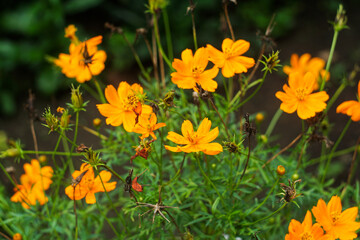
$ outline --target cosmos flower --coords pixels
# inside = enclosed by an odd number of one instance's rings
[[[98,75],[103,71],[105,67],[104,63],[107,57],[105,51],[101,50],[98,50],[97,46],[102,42],[102,36],[96,36],[84,42],[80,42],[79,44],[71,43],[69,47],[69,54],[61,53],[59,54],[59,58],[54,61],[55,64],[61,68],[63,73],[69,78],[75,78],[80,83],[91,80],[92,76]]]
[[[109,103],[103,104],[97,104],[97,108],[101,114],[106,117],[106,124],[114,126],[119,126],[123,124],[124,128],[127,132],[132,132],[134,127],[138,120],[138,118],[141,114],[148,115],[153,112],[150,106],[143,104],[143,96],[144,98],[143,88],[138,84],[132,84],[131,86],[126,82],[124,81],[119,84],[118,91],[112,85],[108,85],[105,90],[105,97]]]
[[[283,70],[285,74],[290,75],[290,73],[294,73],[296,72],[303,76],[308,72],[311,72],[315,77],[317,81],[315,81],[314,86],[314,90],[317,90],[319,87],[319,83],[324,76],[326,72],[324,68],[325,66],[325,61],[322,59],[317,57],[311,58],[311,56],[309,53],[305,53],[299,57],[296,53],[291,55],[290,64],[292,66],[285,66],[284,65]],[[330,77],[330,73],[326,73],[326,79],[324,80],[328,81]]]
[[[349,100],[351,101],[346,101],[342,103],[337,107],[336,112],[345,114],[349,116],[351,116],[352,121],[357,122],[355,121],[360,121],[360,100],[357,101],[353,100]],[[358,98],[360,98],[360,82],[359,80],[358,87]]]
[[[211,122],[208,118],[204,118],[200,124],[198,129],[195,133],[192,123],[188,120],[185,120],[182,125],[181,129],[183,136],[180,135],[174,132],[169,132],[167,138],[169,140],[175,143],[184,146],[179,146],[173,147],[165,145],[166,149],[173,152],[184,152],[188,153],[193,152],[203,152],[208,155],[214,155],[218,154],[223,151],[222,146],[218,143],[210,143],[218,136],[219,132],[218,127],[217,127],[210,131],[211,126]]]
[[[324,231],[318,223],[312,224],[312,216],[310,211],[307,211],[303,222],[301,224],[298,220],[292,219],[289,225],[288,229],[289,233],[285,235],[285,240],[312,240],[310,239],[317,240],[331,240],[331,236],[327,235],[328,234],[324,235]]]
[[[86,203],[92,204],[96,203],[95,193],[100,192],[105,192],[105,190],[108,192],[114,190],[116,186],[116,182],[109,182],[112,174],[109,172],[104,170],[103,169],[95,179],[94,175],[94,171],[92,167],[87,163],[83,163],[80,168],[80,171],[76,170],[73,172],[72,177],[76,182],[70,185],[65,188],[65,192],[68,197],[73,200],[79,200],[85,197]],[[102,184],[101,179],[104,182]],[[104,183],[104,187],[103,186]]]
[[[297,111],[298,116],[302,119],[307,119],[311,117],[314,117],[317,112],[323,111],[326,107],[325,101],[327,101],[329,97],[327,93],[324,91],[313,93],[313,85],[316,80],[314,76],[310,71],[303,76],[298,73],[291,73],[289,77],[289,87],[286,83],[283,87],[284,92],[279,91],[274,95],[282,101],[280,109],[287,113],[292,113]]]
[[[194,91],[198,91],[197,84],[201,86],[205,90],[210,92],[214,92],[218,86],[217,82],[212,79],[217,76],[219,69],[215,66],[209,70],[205,70],[208,64],[208,54],[206,49],[203,47],[196,50],[194,57],[191,49],[186,49],[181,53],[181,59],[174,59],[172,65],[176,72],[171,73],[171,81],[175,84],[180,88],[187,89],[194,89]]]
[[[141,115],[139,118],[138,122],[135,126],[133,130],[133,132],[138,133],[143,135],[139,138],[143,139],[149,137],[150,134],[154,140],[158,139],[154,133],[154,131],[162,127],[166,126],[166,124],[164,123],[157,123],[157,118],[155,113],[151,113],[150,117],[147,115]]]
[[[357,236],[356,232],[360,227],[360,222],[355,221],[358,214],[358,207],[353,207],[342,211],[342,206],[340,197],[334,195],[326,205],[325,201],[323,199],[319,199],[317,205],[312,208],[312,212],[315,217],[317,222],[323,227],[327,234],[331,235],[335,239],[346,240],[355,239]]]
[[[222,75],[227,78],[232,77],[237,73],[247,72],[248,69],[254,66],[255,62],[253,58],[246,57],[241,55],[248,51],[250,47],[250,43],[244,40],[240,40],[234,41],[228,38],[223,40],[222,47],[222,52],[218,50],[211,45],[207,43],[207,48],[209,56],[209,60],[215,64],[218,67],[222,69]]]

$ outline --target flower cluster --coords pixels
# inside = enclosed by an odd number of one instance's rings
[[[336,110],[337,113],[341,113],[351,116],[352,121],[357,122],[355,121],[360,121],[360,82],[359,80],[358,87],[358,101],[353,100],[347,101],[344,102],[339,105]]]
[[[307,119],[311,117],[314,117],[317,112],[323,111],[326,107],[326,102],[329,98],[328,94],[324,91],[313,93],[314,85],[316,81],[315,77],[312,72],[307,72],[304,76],[299,73],[295,72],[289,74],[289,85],[285,84],[283,87],[284,92],[278,91],[275,96],[283,102],[280,106],[280,109],[287,113],[292,113],[296,111],[300,119]]]
[[[193,89],[194,91],[198,91],[197,84],[203,89],[210,92],[214,92],[218,86],[217,82],[213,80],[217,75],[220,67],[222,71],[223,76],[227,78],[232,77],[237,73],[247,72],[248,69],[254,66],[255,62],[253,58],[241,56],[243,54],[249,49],[250,43],[244,40],[238,40],[234,42],[233,40],[226,38],[222,44],[222,52],[218,50],[209,44],[207,44],[206,48],[202,47],[197,50],[193,56],[192,50],[188,49],[184,50],[181,55],[181,59],[174,59],[172,66],[176,71],[171,74],[171,81],[180,88],[187,89]],[[210,70],[205,70],[210,60],[214,65]]]
[[[23,167],[26,174],[21,175],[20,180],[21,184],[16,185],[14,189],[15,193],[10,200],[14,202],[21,202],[23,207],[29,209],[31,205],[36,205],[36,201],[38,201],[40,205],[44,205],[48,200],[45,194],[45,192],[50,186],[52,182],[53,170],[50,166],[41,167],[39,161],[34,158],[29,165],[29,163],[25,163]]]
[[[71,39],[72,41],[69,47],[69,54],[61,53],[59,54],[59,58],[54,61],[55,64],[60,67],[65,75],[70,78],[75,78],[80,83],[91,80],[92,77],[98,75],[103,71],[105,67],[104,63],[107,57],[106,53],[102,50],[98,50],[97,46],[102,42],[102,36],[97,36],[83,42],[79,42],[75,34],[76,28],[70,25],[65,31],[65,36]]]
[[[68,197],[73,200],[79,200],[85,197],[86,203],[91,204],[96,203],[95,193],[99,192],[103,192],[107,191],[108,192],[114,190],[116,186],[116,182],[108,182],[111,178],[112,174],[109,172],[104,170],[100,172],[98,176],[94,177],[94,171],[92,167],[87,163],[83,163],[80,168],[80,171],[76,170],[72,173],[73,183],[65,188],[65,192]]]
[[[311,56],[309,53],[305,53],[299,57],[297,54],[292,54],[290,61],[290,66],[284,66],[283,68],[283,72],[288,75],[292,73],[298,73],[302,76],[304,76],[307,72],[311,72],[315,77],[317,81],[314,82],[314,86],[313,87],[316,91],[319,87],[319,82],[320,82],[322,78],[326,77],[325,80],[328,81],[330,77],[329,73],[326,74],[326,70],[324,69],[325,65],[325,61],[322,59],[317,57],[311,58]]]
[[[342,206],[340,197],[336,196],[333,196],[327,205],[323,199],[319,199],[317,205],[312,208],[312,212],[317,222],[313,226],[312,221],[312,217],[310,211],[308,211],[303,222],[301,223],[294,219],[290,223],[288,228],[289,232],[285,237],[285,240],[315,239],[318,240],[336,240],[334,239],[346,240],[355,239],[357,236],[356,232],[360,227],[360,222],[355,221],[358,214],[358,207],[353,207],[342,211]]]
[[[157,120],[155,113],[152,112],[152,108],[148,105],[144,104],[145,93],[143,92],[143,88],[138,84],[130,85],[124,81],[119,84],[117,91],[112,85],[108,85],[105,90],[105,97],[109,103],[103,104],[98,104],[97,107],[101,114],[106,117],[106,123],[113,126],[119,126],[123,124],[124,128],[127,132],[135,132],[143,134],[142,139],[150,135],[155,139],[156,139],[153,131],[165,125],[164,123],[156,124]]]

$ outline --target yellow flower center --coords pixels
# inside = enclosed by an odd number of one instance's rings
[[[314,239],[312,235],[307,232],[306,231],[303,235],[302,233],[301,240],[313,240]]]
[[[339,218],[340,218],[340,213],[338,211],[334,211],[330,213],[330,217],[331,217],[333,223],[336,223]]]
[[[128,110],[132,110],[136,109],[137,106],[139,101],[138,97],[135,95],[130,94],[129,96],[128,94],[125,104],[125,109]]]
[[[308,94],[306,93],[306,89],[304,88],[298,88],[297,90],[296,88],[295,94],[296,92],[296,96],[300,101],[304,100],[304,99]]]
[[[202,67],[198,66],[193,66],[192,70],[192,74],[194,78],[199,77],[199,76],[204,70]]]
[[[232,49],[230,48],[225,48],[223,52],[225,56],[226,60],[227,59],[233,56]]]

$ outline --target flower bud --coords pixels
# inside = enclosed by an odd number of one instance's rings
[[[65,110],[62,115],[60,121],[60,126],[62,129],[66,129],[68,128],[71,115],[69,115],[67,110]]]
[[[260,137],[260,140],[264,143],[266,144],[268,141],[268,139],[266,135],[262,134]]]
[[[293,179],[291,180],[295,180],[294,181],[299,179],[299,177],[298,173],[294,173],[291,178]]]
[[[175,96],[175,92],[176,91],[172,90],[167,93],[166,94],[163,100],[164,104],[168,107],[173,107],[174,105],[173,101]]]
[[[264,114],[261,113],[257,113],[255,117],[255,120],[257,124],[258,124],[262,123],[265,117],[264,118]]]
[[[95,118],[94,120],[93,118],[93,123],[94,127],[99,127],[100,126],[102,122],[100,118]]]
[[[44,163],[48,160],[47,159],[46,155],[40,155],[38,159],[40,163]]]
[[[7,149],[5,152],[5,157],[16,157],[20,156],[20,153],[18,149],[16,148],[9,148],[11,149]]]
[[[44,116],[46,122],[45,126],[49,128],[50,128],[50,132],[52,131],[56,131],[58,129],[59,125],[59,120],[54,116],[56,115],[52,114],[50,108],[46,109],[43,115],[43,118]]]
[[[19,233],[15,233],[13,236],[13,240],[22,240],[22,235]]]
[[[284,175],[286,171],[284,166],[280,165],[278,165],[276,171],[279,176],[283,176]]]
[[[80,91],[80,84],[76,89],[72,84],[71,93],[71,99],[72,105],[75,111],[77,111],[81,109],[84,106],[83,103],[82,93]]]
[[[216,164],[214,163],[210,166],[214,169],[216,168]]]

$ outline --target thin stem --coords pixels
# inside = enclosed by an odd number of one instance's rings
[[[287,202],[285,203],[278,209],[269,215],[254,222],[250,223],[247,223],[243,225],[245,226],[249,226],[257,223],[264,220],[269,218],[271,217],[283,209],[287,204]]]
[[[331,107],[337,99],[344,89],[345,89],[346,85],[345,83],[342,83],[333,95],[327,104],[326,110],[324,112],[326,113]]]
[[[276,182],[274,184],[263,201],[246,216],[248,216],[252,214],[257,211],[260,207],[264,205],[267,200],[270,196],[273,191],[277,185],[279,181],[279,178],[277,178]]]
[[[183,163],[184,165],[185,158],[187,154],[185,153],[184,152],[184,156],[181,164],[180,167],[172,179],[171,179],[167,182],[162,185],[165,186],[166,186],[170,184],[175,180],[176,180],[179,175],[181,174],[183,167]]]
[[[204,177],[213,188],[215,190],[219,197],[223,205],[224,207],[225,205],[225,203],[223,198],[214,184],[211,180],[206,174],[203,169],[200,162],[198,154],[195,154],[195,155],[197,162],[198,165],[200,170]]]
[[[95,80],[97,79],[93,77],[93,80],[99,96],[101,100],[102,103],[106,103],[106,100],[104,96],[103,91],[100,86],[97,80]]]
[[[262,168],[263,168],[267,165],[277,157],[288,149],[292,146],[302,137],[303,133],[300,133],[292,142],[282,149],[276,154],[271,158],[264,164],[263,164]]]
[[[79,111],[76,111],[75,129],[73,138],[73,142],[76,144],[77,137],[78,133],[79,119]],[[75,148],[75,145],[72,145],[70,153],[71,155],[74,150]]]
[[[8,240],[13,240],[5,234],[1,232],[0,231],[0,235],[4,237],[4,238]],[[1,223],[1,218],[0,221]]]
[[[103,165],[99,165],[105,168],[118,178],[120,180],[124,183],[125,183],[125,180],[118,174],[112,169],[106,165],[105,164],[101,164]]]
[[[66,137],[65,132],[63,129],[61,132],[61,135],[63,135],[62,140],[63,145],[65,152],[69,152],[70,153],[70,150],[68,145],[67,138],[70,142],[72,140],[70,140]],[[74,172],[74,167],[71,156],[70,154],[67,157],[68,165],[69,163],[69,168],[70,172]]]
[[[275,114],[274,115],[265,133],[266,136],[269,137],[271,135],[274,128],[283,112],[280,108],[279,108]]]
[[[192,21],[192,28],[193,36],[194,46],[195,52],[198,48],[197,41],[196,29],[195,25],[194,12],[195,6],[193,0],[189,0],[190,4],[189,8],[188,8],[191,13]]]
[[[340,31],[335,28],[331,47],[328,59],[326,66],[326,70],[325,74],[322,79],[321,85],[319,91],[322,91],[324,89],[326,77],[327,77],[330,67],[334,52],[338,36],[339,32]]]
[[[48,155],[57,155],[64,156],[68,156],[71,154],[68,152],[62,152],[46,151],[37,151],[39,154]],[[35,154],[36,152],[36,151],[30,150],[24,150],[23,153],[26,154]],[[74,153],[70,155],[74,156],[81,156],[84,154],[76,153]]]
[[[210,98],[209,97],[209,101],[214,109],[218,115],[221,121],[224,126],[225,130],[226,133],[228,138],[230,139],[230,135],[228,131],[227,125],[224,121],[222,117],[218,111],[212,99]]]
[[[334,153],[341,141],[349,127],[352,121],[351,118],[350,118],[347,123],[340,135],[333,147],[328,157],[324,172],[322,176],[321,183],[323,184],[325,180],[329,166],[331,162],[332,156],[333,158]]]
[[[226,20],[231,36],[233,41],[235,41],[235,38],[232,26],[230,20],[228,13],[228,8],[227,10],[228,5],[228,1],[225,1],[224,6],[224,11]]]
[[[345,154],[347,154],[355,150],[356,148],[356,146],[354,146],[338,151],[333,154],[333,157],[336,157],[341,156]],[[321,155],[320,157],[312,159],[309,161],[308,161],[304,167],[310,166],[316,164],[321,161],[325,159],[326,159],[326,155]]]
[[[165,31],[166,40],[167,44],[167,47],[169,59],[173,59],[173,51],[172,40],[170,27],[168,14],[166,8],[163,8],[162,10],[164,23]]]
[[[96,205],[101,215],[103,215],[103,216],[109,224],[111,228],[118,238],[118,239],[122,239],[120,235],[116,230],[111,222],[107,217],[105,214],[103,214],[101,209],[98,203],[96,201]]]
[[[84,83],[82,84],[81,85],[82,89],[83,88],[98,101],[101,101],[98,95],[95,90],[94,90],[89,86],[85,83]]]
[[[79,123],[79,127],[80,127],[84,130],[91,134],[96,136],[103,140],[107,140],[109,138],[104,135],[100,133],[99,132],[89,128],[80,124]]]
[[[1,217],[0,218],[0,226],[11,236],[15,235],[14,234],[12,230],[4,223]]]
[[[157,16],[155,12],[153,14],[153,19],[155,35],[156,40],[159,50],[165,61],[171,70],[172,71],[174,71],[172,64],[168,57],[166,55],[163,49],[161,44],[159,35],[156,33],[159,33],[158,26]]]

